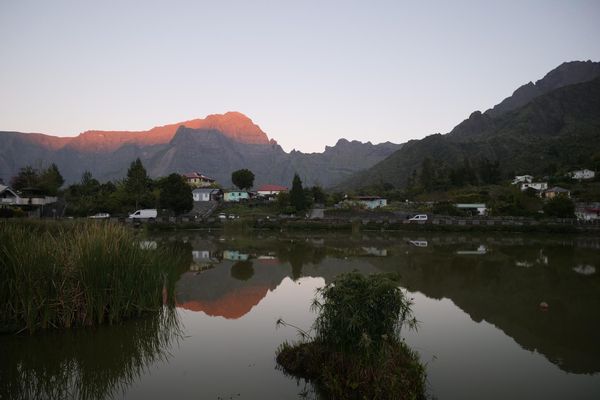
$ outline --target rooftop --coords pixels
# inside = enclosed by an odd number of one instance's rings
[[[380,196],[356,196],[355,199],[367,201],[376,200],[384,199]]]
[[[191,192],[196,193],[208,193],[210,194],[221,191],[219,190],[221,189],[211,188],[201,188],[199,189],[195,189]]]
[[[546,191],[547,192],[567,193],[570,192],[569,190],[561,187],[556,186],[556,187],[551,188]]]
[[[286,191],[289,189],[286,187],[276,185],[266,184],[267,185],[263,185],[256,190],[259,191]]]
[[[210,181],[215,181],[215,179],[209,177],[197,172],[191,172],[189,173],[185,173],[182,175],[186,178],[191,179],[202,179]]]

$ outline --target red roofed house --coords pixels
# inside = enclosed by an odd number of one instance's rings
[[[215,183],[215,179],[213,179],[197,172],[193,172],[189,173],[182,174],[188,184],[193,187],[208,187]]]
[[[281,192],[287,192],[289,188],[281,186],[275,185],[274,185],[266,184],[268,185],[263,185],[257,189],[257,195],[263,197],[272,197],[276,196]]]

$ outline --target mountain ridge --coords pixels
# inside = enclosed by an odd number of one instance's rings
[[[153,128],[147,131],[87,131],[74,138],[64,138],[40,134],[28,134],[16,132],[0,132],[0,178],[7,182],[25,165],[41,166],[56,163],[63,174],[67,183],[78,181],[84,171],[89,170],[99,181],[123,179],[130,162],[139,157],[152,177],[158,177],[174,172],[183,173],[193,171],[200,171],[212,177],[225,186],[231,185],[231,171],[247,167],[255,172],[257,184],[267,183],[289,185],[296,171],[307,184],[333,185],[361,169],[371,166],[396,150],[400,145],[389,143],[376,145],[341,139],[333,146],[327,146],[323,153],[285,152],[275,140],[271,139],[249,118],[238,112],[229,112],[224,114],[215,114],[199,119]]]
[[[346,188],[360,188],[355,182],[387,182],[399,188],[405,187],[413,171],[419,171],[423,160],[428,157],[440,165],[455,167],[462,165],[465,159],[476,161],[483,158],[499,162],[500,168],[505,176],[513,172],[537,175],[550,173],[556,169],[573,167],[600,153],[600,76],[594,80],[565,86],[535,98],[526,105],[495,117],[477,111],[451,131],[450,135],[434,134],[419,140],[409,141],[401,148],[369,169],[358,173],[339,186]]]
[[[151,145],[168,143],[174,136],[177,130],[181,126],[197,129],[215,129],[239,142],[246,143],[256,143],[269,144],[269,137],[247,116],[237,111],[230,111],[223,114],[210,114],[205,117],[159,126],[146,130],[137,131],[119,130],[87,130],[76,136],[70,137],[56,136],[39,133],[26,133],[16,132],[27,136],[27,139],[34,143],[42,145],[54,150],[58,150],[64,147],[70,147],[82,151],[94,152],[101,151],[113,151],[126,144]]]

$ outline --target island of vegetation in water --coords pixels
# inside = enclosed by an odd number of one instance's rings
[[[313,381],[319,390],[336,399],[425,399],[426,376],[425,367],[420,363],[418,355],[407,346],[400,336],[400,331],[403,326],[415,328],[417,322],[411,310],[411,302],[398,286],[397,281],[386,275],[365,276],[356,272],[343,275],[319,290],[311,308],[319,313],[312,328],[307,332],[280,319],[278,325],[291,326],[297,329],[301,339],[296,344],[283,343],[277,351],[276,360],[287,374]]]
[[[135,236],[135,232],[123,226],[108,223],[78,222],[69,223],[21,221],[17,222],[0,222],[0,331],[8,332],[33,331],[40,329],[73,327],[116,323],[152,311],[157,311],[166,303],[172,302],[173,290],[178,270],[185,266],[187,254],[174,247],[153,248]]]

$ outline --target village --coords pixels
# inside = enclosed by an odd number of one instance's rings
[[[562,186],[549,184],[548,176],[541,180],[529,174],[515,176],[512,181],[499,186],[503,192],[498,198],[511,194],[513,203],[510,208],[493,198],[488,201],[467,202],[463,200],[474,196],[454,195],[455,201],[449,201],[447,195],[407,199],[402,192],[392,191],[352,193],[328,192],[318,186],[303,189],[300,177],[296,176],[289,187],[273,184],[261,184],[254,188],[254,174],[246,169],[232,172],[232,182],[237,186],[225,188],[213,178],[197,171],[173,175],[153,181],[146,174],[138,159],[130,169],[129,178],[115,185],[110,182],[101,184],[89,175],[83,174],[82,183],[63,188],[60,173],[55,165],[39,173],[40,183],[24,186],[22,175],[12,179],[20,189],[0,182],[0,217],[67,218],[113,219],[129,222],[181,221],[208,222],[235,220],[252,220],[303,219],[310,220],[393,219],[408,223],[439,223],[435,217],[461,218],[528,217],[535,219],[553,217],[580,223],[592,223],[600,220],[600,200],[594,197],[599,188],[597,175],[594,170],[584,169],[571,171],[559,180]],[[50,176],[58,176],[49,190],[43,179],[50,172]],[[517,208],[521,205],[530,210],[528,215]],[[24,168],[21,173],[31,175],[31,169]],[[171,178],[171,186],[165,183]]]

